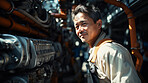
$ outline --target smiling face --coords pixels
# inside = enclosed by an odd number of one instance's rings
[[[95,23],[94,23],[93,19],[90,18],[87,14],[83,13],[81,13],[81,12],[77,14],[74,18],[75,19],[73,19],[76,32],[77,36],[81,39],[82,42],[86,42],[90,45],[92,46],[96,40],[101,30],[102,22],[100,19]]]

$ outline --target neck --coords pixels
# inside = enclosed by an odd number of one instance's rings
[[[93,40],[94,41],[88,42],[90,48],[92,48],[93,47],[96,40],[97,40],[98,36]]]
[[[94,45],[96,41],[100,35],[101,31],[98,36],[95,37],[92,41],[88,42],[89,47],[92,48]]]
[[[93,46],[93,44],[87,43],[89,44],[89,48],[92,48]]]

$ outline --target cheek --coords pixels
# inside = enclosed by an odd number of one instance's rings
[[[91,36],[93,36],[97,34],[98,30],[98,28],[94,27],[90,27],[88,30],[88,34]]]
[[[76,35],[80,35],[79,34],[78,30],[74,30],[76,31]]]

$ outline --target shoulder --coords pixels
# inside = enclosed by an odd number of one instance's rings
[[[123,46],[121,44],[114,42],[110,42],[112,43],[106,43],[100,47],[97,53],[97,54],[107,56],[105,57],[110,57],[113,56],[111,57],[116,56],[124,57],[128,55],[129,57],[130,54],[128,50]]]
[[[115,42],[110,42],[112,43],[106,43],[101,46],[99,50],[109,51],[113,51],[124,52],[128,52],[128,51],[124,46],[120,44]]]

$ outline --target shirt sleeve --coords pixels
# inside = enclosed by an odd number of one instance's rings
[[[102,67],[102,71],[106,74],[107,78],[110,79],[111,83],[141,83],[141,82],[139,78],[135,69],[135,67],[132,60],[131,56],[127,49],[126,49],[122,46],[118,44],[106,44],[101,50],[100,48],[101,53],[101,57],[103,54],[103,58],[101,62]]]

